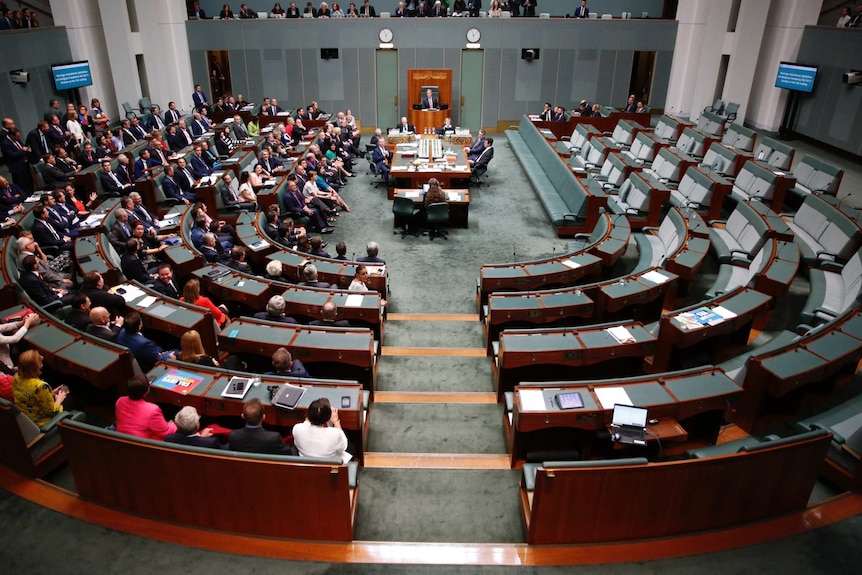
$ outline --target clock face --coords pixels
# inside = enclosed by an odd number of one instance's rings
[[[388,28],[382,28],[379,33],[379,38],[381,42],[387,43],[391,42],[394,37],[392,30]]]
[[[481,39],[481,34],[480,30],[474,27],[469,29],[466,34],[467,40],[470,42],[477,42]]]

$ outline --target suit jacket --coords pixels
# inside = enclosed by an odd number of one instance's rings
[[[184,193],[182,189],[175,179],[176,175],[175,174],[174,178],[164,177],[162,181],[162,189],[166,198],[172,198],[181,201],[184,199]]]
[[[208,263],[216,263],[225,265],[229,262],[229,257],[225,255],[218,252],[215,248],[201,245],[199,249],[205,258]]]
[[[86,333],[110,341],[115,342],[121,328],[118,326],[111,327],[106,325],[104,326],[99,326],[92,324],[87,325],[85,329]]]
[[[43,146],[41,131],[37,128],[28,133],[25,140],[26,146],[32,148],[28,155],[29,163],[33,164],[38,163],[42,156],[51,150],[50,145],[47,141],[47,136],[45,143],[47,147]]]
[[[200,179],[213,173],[213,169],[208,166],[201,157],[198,157],[197,154],[192,154],[190,165],[192,172],[196,179]]]
[[[626,103],[628,104],[624,107],[623,112],[629,113],[633,113],[637,111],[637,104],[635,103],[630,104]]]
[[[590,12],[588,7],[583,7],[579,6],[575,8],[574,18],[588,18],[589,16],[589,12]]]
[[[134,144],[138,139],[136,135],[128,129],[122,129],[122,135],[123,145],[128,146]]]
[[[311,377],[300,360],[294,359],[291,363],[290,368],[286,371],[276,371],[268,372],[264,375],[272,375],[290,377]]]
[[[4,188],[0,188],[0,203],[7,211],[17,205],[23,203],[27,196],[20,187],[15,184],[10,182],[8,187]]]
[[[206,120],[202,118],[200,121],[193,120],[189,126],[192,134],[196,137],[201,135],[209,130],[212,126],[207,125]]]
[[[477,136],[469,148],[468,153],[468,159],[474,159],[479,156],[484,149],[485,138],[480,138]]]
[[[423,96],[422,101],[422,108],[427,109],[440,108],[440,103],[438,99],[432,97],[432,102],[429,102],[427,96]]]
[[[44,306],[60,298],[41,278],[31,271],[26,271],[21,273],[19,279],[19,283],[24,290],[35,303],[41,306]]]
[[[31,227],[31,231],[35,240],[42,246],[54,246],[61,247],[66,244],[62,231],[55,228],[47,221],[36,219]],[[52,233],[52,229],[56,233],[57,237]]]
[[[116,182],[107,172],[102,172],[99,177],[103,190],[110,194],[121,194],[124,190],[124,188],[121,181],[119,186],[117,182],[120,180],[119,174],[114,174],[117,178]]]
[[[46,185],[51,186],[56,183],[65,184],[73,181],[73,176],[64,172],[56,165],[45,163],[44,162],[42,170],[42,175]]]
[[[164,439],[165,442],[191,446],[202,447],[216,449],[226,449],[227,446],[221,442],[220,438],[213,436],[207,437],[203,437],[199,435],[187,436],[179,432],[167,435]]]
[[[376,17],[376,13],[375,8],[371,5],[369,3],[368,7],[367,14],[370,17]],[[359,7],[359,14],[361,15],[365,15],[366,13],[366,7],[363,3],[363,5]]]
[[[23,145],[19,141],[6,137],[0,140],[0,150],[9,167],[9,171],[13,174],[29,173],[28,157]]]
[[[268,312],[264,311],[255,313],[253,317],[256,319],[258,319],[289,324],[297,324],[298,322],[293,318],[285,315],[279,316],[271,316]]]
[[[168,358],[168,352],[163,352],[155,343],[148,339],[140,333],[133,333],[123,328],[117,336],[116,343],[124,346],[128,348],[138,362],[142,370],[146,372],[153,368],[156,362]]]
[[[107,289],[89,288],[80,289],[80,292],[85,294],[91,299],[91,308],[98,307],[103,307],[114,313],[124,313],[126,306],[125,301],[120,295],[108,293]]]
[[[115,222],[112,226],[109,235],[109,241],[116,251],[120,254],[124,253],[126,249],[126,243],[130,238],[130,228],[128,232],[120,222]],[[126,227],[131,228],[127,222]]]
[[[57,126],[51,125],[46,135],[49,144],[52,150],[56,149],[56,147],[67,147],[69,142],[70,136],[66,135],[62,125]]]
[[[144,128],[147,132],[151,132],[156,129],[160,130],[164,130],[166,128],[166,124],[161,118],[154,114],[150,113],[145,116],[142,123]]]
[[[155,227],[155,220],[143,204],[139,204],[134,206],[133,211],[133,215],[139,220],[144,223],[147,228]]]
[[[100,160],[97,156],[95,151],[91,152],[89,156],[83,151],[77,156],[77,162],[83,167],[81,168],[86,168],[96,164]],[[5,158],[5,151],[4,156]]]
[[[385,265],[385,260],[381,258],[374,256],[363,256],[356,259],[357,262],[377,264],[380,265]]]
[[[231,431],[229,435],[228,446],[230,450],[256,453],[277,454],[285,453],[286,449],[282,438],[277,432],[264,430],[262,427],[247,427]]]
[[[384,155],[385,148],[378,146],[373,150],[372,155],[372,162],[376,165],[378,169],[382,169],[385,166],[388,170],[388,167],[391,162],[391,153],[388,155]]]
[[[173,285],[165,283],[159,279],[156,279],[152,286],[154,290],[161,294],[175,299],[179,299],[181,295],[180,291],[180,287],[172,280]]]
[[[151,160],[146,160],[146,162],[143,158],[139,158],[135,161],[134,168],[134,178],[137,180],[148,176],[148,170],[153,167],[158,165],[160,165]]]
[[[130,281],[135,280],[144,283],[148,283],[151,278],[136,251],[126,251],[121,257],[121,270],[126,279]]]
[[[231,130],[233,134],[235,139],[239,141],[245,141],[248,137],[248,132],[246,128],[242,123],[238,124],[235,123],[231,125]]]
[[[169,125],[172,123],[176,123],[183,117],[178,110],[172,110],[168,109],[164,114],[164,124]]]
[[[400,123],[397,127],[397,129],[399,133],[406,133],[411,132],[415,133],[415,126],[412,124],[407,123],[406,131],[405,132],[404,126]]]
[[[195,91],[193,94],[193,100],[195,107],[199,108],[207,105],[208,99],[204,92],[199,92]]]
[[[72,311],[67,314],[65,319],[66,323],[82,331],[86,330],[86,327],[90,324],[88,312],[73,309]]]
[[[494,156],[494,147],[487,147],[477,158],[474,163],[473,166],[474,169],[480,166],[487,166],[490,161]]]
[[[115,172],[118,178],[122,184],[132,184],[132,179],[127,165],[120,164],[116,167]]]
[[[167,135],[167,142],[169,147],[171,151],[177,151],[187,146],[188,144],[183,134],[178,131]]]
[[[350,323],[346,320],[339,320],[331,321],[325,320],[319,319],[321,320],[314,320],[308,323],[311,326],[338,327],[350,327]]]

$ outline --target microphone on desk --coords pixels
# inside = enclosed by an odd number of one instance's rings
[[[517,260],[515,246],[513,246],[513,263],[516,263]]]
[[[556,250],[555,246],[552,246],[552,258],[555,258],[555,248]]]
[[[356,251],[352,252],[351,261],[356,261],[355,254],[355,252]]]

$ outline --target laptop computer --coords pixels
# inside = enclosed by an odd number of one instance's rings
[[[646,438],[647,409],[643,408],[619,404],[615,404],[613,410],[611,426],[611,434],[612,441],[624,444],[646,446]]]

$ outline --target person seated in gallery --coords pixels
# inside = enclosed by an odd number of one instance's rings
[[[223,449],[227,447],[218,437],[214,436],[212,428],[200,429],[200,416],[197,411],[193,406],[185,406],[174,416],[174,422],[178,431],[165,436],[164,441],[167,443],[173,443],[198,447],[203,447],[217,449]]]

